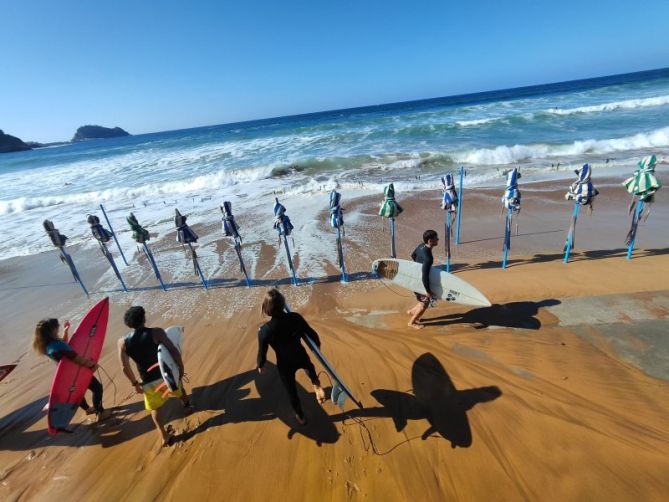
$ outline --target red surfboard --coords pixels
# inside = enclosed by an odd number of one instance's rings
[[[53,434],[60,432],[68,432],[67,427],[74,416],[93,376],[93,371],[66,358],[62,358],[58,364],[51,388],[48,404],[48,433]],[[109,298],[104,298],[90,309],[80,322],[68,343],[76,353],[97,363],[104,343],[109,314]]]
[[[7,364],[9,365],[4,365],[0,366],[0,381],[1,381],[18,365],[16,364]]]

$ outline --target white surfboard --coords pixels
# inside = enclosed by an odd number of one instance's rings
[[[179,389],[182,376],[180,373],[178,365],[165,345],[161,343],[158,347],[158,363],[162,378],[168,390],[174,392]],[[165,330],[167,335],[170,340],[176,347],[180,354],[182,351],[182,339],[184,328],[181,326],[171,326]]]
[[[471,285],[458,277],[448,273],[433,266],[430,272],[430,287],[433,293],[440,299],[466,305],[481,306],[491,306],[490,301],[479,291]],[[422,294],[427,294],[422,282],[422,264],[406,260],[388,258],[374,261],[372,265],[372,271],[380,276],[384,280],[408,290]]]

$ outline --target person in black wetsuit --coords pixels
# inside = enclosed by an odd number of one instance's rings
[[[58,319],[52,318],[39,321],[35,329],[32,345],[34,350],[39,354],[48,356],[52,360],[57,363],[64,357],[79,365],[89,368],[94,372],[98,369],[98,365],[93,361],[76,353],[68,343],[66,337],[62,338],[58,337],[60,326]],[[99,380],[93,375],[88,388],[93,393],[93,406],[90,406],[84,397],[80,403],[80,408],[84,410],[87,415],[95,414],[97,422],[109,417],[110,412],[103,407],[103,387]]]
[[[298,396],[295,376],[297,369],[305,369],[312,383],[318,402],[322,404],[326,398],[313,364],[310,360],[305,349],[300,341],[307,335],[320,348],[320,340],[318,335],[298,313],[289,313],[285,311],[285,299],[278,290],[272,289],[267,293],[262,305],[262,313],[272,318],[261,327],[258,333],[259,348],[257,358],[257,371],[262,374],[269,346],[274,349],[277,360],[276,364],[281,380],[289,395],[289,398],[299,424],[304,425],[306,421]]]
[[[138,393],[144,396],[145,408],[151,412],[152,418],[161,438],[163,446],[171,446],[173,438],[170,433],[166,431],[157,411],[171,396],[180,398],[188,415],[194,411],[186,391],[181,383],[178,391],[165,394],[162,388],[157,388],[163,382],[158,363],[157,352],[159,344],[163,343],[179,367],[181,375],[184,376],[184,367],[180,352],[168,337],[164,330],[160,328],[146,328],[145,323],[145,309],[139,305],[128,308],[124,316],[124,323],[135,331],[118,340],[118,354],[125,375]],[[129,363],[130,358],[135,362],[140,376],[141,382],[136,379]]]
[[[416,248],[411,255],[412,260],[422,264],[422,282],[427,294],[414,293],[419,303],[406,313],[412,317],[407,326],[417,329],[421,329],[425,326],[419,320],[429,306],[431,300],[435,298],[433,293],[430,288],[429,279],[430,272],[433,262],[432,248],[438,244],[438,235],[436,231],[432,230],[426,230],[423,234],[423,243]]]

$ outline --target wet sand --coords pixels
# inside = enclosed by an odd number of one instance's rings
[[[0,384],[0,498],[4,500],[85,499],[111,500],[192,499],[391,500],[663,500],[669,491],[669,425],[669,386],[666,365],[669,349],[662,339],[669,322],[669,245],[666,232],[669,206],[659,193],[649,220],[641,226],[633,261],[625,260],[624,240],[629,222],[625,197],[599,197],[592,216],[581,213],[572,263],[560,261],[572,207],[562,199],[562,183],[524,186],[518,236],[513,236],[508,270],[500,269],[503,222],[499,212],[499,191],[483,190],[465,193],[461,246],[454,250],[453,271],[485,293],[494,305],[484,309],[441,303],[425,314],[426,329],[416,331],[406,327],[406,310],[414,304],[412,293],[376,282],[369,273],[371,260],[389,254],[387,222],[376,216],[381,196],[356,199],[345,205],[347,220],[356,221],[346,232],[362,234],[367,245],[350,245],[346,250],[350,284],[339,284],[336,265],[328,257],[327,276],[314,276],[296,260],[302,285],[290,287],[287,267],[275,267],[276,241],[270,228],[267,241],[244,244],[257,248],[262,258],[252,274],[256,286],[247,290],[233,261],[206,293],[195,281],[162,292],[148,271],[141,287],[131,284],[130,294],[99,287],[100,258],[78,252],[77,261],[94,294],[88,303],[53,253],[0,261],[3,365],[19,358],[19,367]],[[31,331],[37,319],[48,315],[76,321],[94,301],[108,294],[113,304],[101,363],[106,405],[115,412],[104,424],[88,425],[80,412],[74,419],[74,434],[47,435],[45,405],[54,364],[29,352]],[[293,309],[301,312],[321,336],[323,351],[364,406],[361,411],[348,401],[344,413],[330,402],[318,407],[306,375],[297,377],[309,424],[301,428],[293,419],[273,364],[261,377],[254,372],[261,299],[267,288],[278,284]],[[116,340],[128,331],[122,324],[122,312],[131,304],[144,304],[151,325],[185,325],[184,360],[197,413],[184,418],[176,399],[161,410],[177,433],[178,443],[161,449],[150,418],[120,370],[115,351]],[[423,229],[433,227],[443,235],[443,213],[438,210],[439,191],[397,197],[406,211],[397,219],[398,257],[406,257],[419,242]],[[314,216],[323,238],[332,238],[324,211]],[[597,184],[601,192],[616,193],[618,180]],[[443,264],[443,248],[435,252],[436,261]],[[294,239],[316,238],[297,234]]]

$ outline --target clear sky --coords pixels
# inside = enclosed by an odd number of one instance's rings
[[[57,0],[0,0],[0,129],[25,140],[46,141],[69,140],[80,124],[119,126],[134,134],[333,109],[434,97],[645,70],[669,66],[669,0],[468,0],[199,0],[116,0],[112,2]]]

